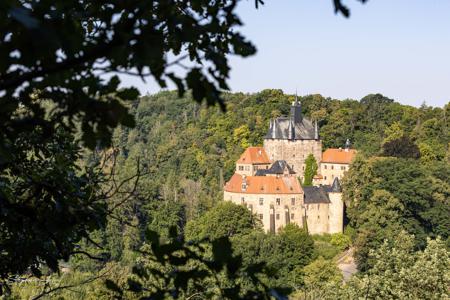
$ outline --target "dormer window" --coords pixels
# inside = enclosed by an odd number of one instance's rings
[[[247,184],[246,183],[242,183],[241,187],[243,191],[245,191],[247,186]]]

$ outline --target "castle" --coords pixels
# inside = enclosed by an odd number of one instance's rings
[[[306,227],[310,234],[338,233],[343,231],[344,206],[340,181],[348,169],[356,151],[349,148],[349,141],[344,149],[328,149],[322,153],[322,143],[319,137],[319,131],[317,122],[312,122],[302,115],[300,102],[296,99],[292,104],[289,117],[279,117],[270,121],[269,129],[264,139],[264,147],[251,147],[247,148],[236,163],[236,169],[234,174],[224,186],[224,200],[244,205],[261,220],[265,231],[275,233],[287,224],[294,223],[301,227]],[[309,154],[313,154],[319,166],[318,173],[313,180],[313,186],[307,187],[302,187],[298,180],[303,180],[305,167],[305,161]]]

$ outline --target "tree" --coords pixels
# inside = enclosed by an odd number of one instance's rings
[[[212,240],[224,237],[232,237],[236,235],[246,234],[260,226],[256,219],[246,207],[228,202],[221,202],[202,216],[195,220],[188,222],[186,229],[186,240],[201,240],[208,238]]]
[[[358,232],[355,244],[357,249],[356,254],[359,269],[365,271],[371,268],[374,262],[369,259],[369,250],[379,247],[384,239],[395,237],[402,229],[415,236],[416,247],[424,248],[427,235],[433,237],[440,235],[445,241],[448,237],[450,232],[441,226],[449,223],[450,217],[444,208],[448,201],[448,166],[439,162],[425,166],[418,160],[398,158],[377,158],[365,159],[357,157],[343,182],[343,198],[347,205],[347,213],[353,226]]]
[[[32,135],[22,134],[17,138],[15,146],[18,151],[10,154],[15,163],[2,164],[7,169],[0,169],[0,222],[1,226],[0,237],[0,246],[2,250],[0,257],[0,278],[4,279],[13,274],[21,274],[30,269],[34,275],[41,276],[41,265],[45,264],[53,271],[58,271],[58,260],[67,260],[72,254],[85,252],[74,247],[83,238],[87,238],[90,232],[105,225],[108,208],[105,201],[107,197],[100,183],[105,180],[102,174],[97,171],[95,166],[82,169],[76,163],[80,158],[79,148],[74,142],[71,136],[62,130],[58,130],[50,140],[41,136],[46,134],[39,127],[34,130]]]
[[[325,295],[327,290],[339,288],[342,283],[343,279],[342,273],[337,266],[333,261],[324,259],[323,257],[319,257],[303,269],[305,275],[304,276],[305,287],[297,293],[300,299],[326,299]],[[303,298],[300,296],[305,295]]]
[[[383,141],[383,144],[390,142],[394,140],[399,139],[404,136],[404,132],[399,122],[394,122],[384,130],[385,137]]]
[[[304,181],[303,185],[306,186],[312,186],[313,177],[317,174],[317,172],[318,166],[314,156],[312,155],[314,154],[309,154],[305,161]]]
[[[416,144],[407,136],[402,136],[402,137],[385,142],[382,147],[383,147],[382,154],[384,156],[388,156],[406,158],[412,158],[416,159],[420,157],[420,151]]]
[[[382,298],[385,299],[444,299],[448,297],[448,293],[450,286],[450,258],[449,253],[444,244],[439,238],[435,240],[428,239],[426,248],[423,251],[415,252],[414,247],[414,237],[406,234],[403,232],[393,239],[385,241],[380,248],[372,250],[370,255],[375,262],[374,266],[366,275],[353,277],[344,289],[345,292],[342,298],[355,299],[362,297],[370,299]]]

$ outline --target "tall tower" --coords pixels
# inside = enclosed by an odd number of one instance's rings
[[[270,121],[269,128],[264,140],[264,147],[269,157],[272,161],[281,160],[285,160],[298,176],[302,179],[304,174],[305,160],[309,154],[313,154],[317,162],[320,163],[322,155],[322,144],[319,135],[319,129],[317,124],[306,118],[302,114],[302,109],[301,104],[296,94],[295,99],[292,103],[289,116],[282,116]]]
[[[343,222],[344,208],[344,204],[342,200],[342,191],[340,183],[338,178],[336,177],[334,180],[330,190],[328,194],[330,202],[329,207],[329,234],[336,233],[343,233]]]

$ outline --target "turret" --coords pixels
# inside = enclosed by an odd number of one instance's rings
[[[330,199],[329,214],[329,234],[338,233],[343,233],[343,222],[344,208],[344,204],[342,200],[342,189],[338,178],[336,177],[333,182],[331,189],[328,193],[329,201]]]
[[[295,124],[297,124],[301,123],[302,119],[301,104],[298,100],[297,94],[296,96],[295,101],[292,103],[290,111],[290,115],[292,119],[293,119]]]
[[[350,141],[351,140],[347,139],[345,145],[345,151],[348,152],[349,148],[350,150],[351,145]]]
[[[315,126],[314,131],[315,129],[314,134],[314,138],[315,140],[319,140],[319,134],[317,121],[315,121]]]

